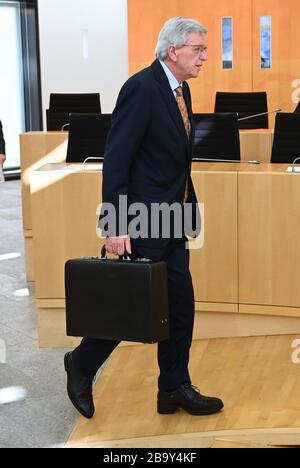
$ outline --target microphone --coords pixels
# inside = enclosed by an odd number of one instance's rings
[[[61,132],[63,132],[65,128],[65,127],[70,126],[70,123],[68,123],[64,124],[61,128]]]
[[[104,157],[88,157],[83,161],[82,165],[84,165],[89,161],[95,160],[99,161],[103,161],[104,159]]]
[[[90,161],[99,161],[102,163],[104,159],[103,157],[86,157],[84,160],[84,161],[77,165],[71,163],[70,167],[76,167],[76,169],[84,170],[87,169],[93,169],[97,170],[99,166],[99,165],[95,164],[91,165],[86,164]],[[101,168],[101,164],[100,163],[100,168]]]
[[[282,109],[274,109],[274,110],[267,112],[265,112],[253,115],[247,116],[248,117],[239,118],[238,121],[241,121],[254,118],[257,117],[269,114],[282,111]]]
[[[244,163],[255,164],[259,164],[262,162],[259,160],[238,160],[220,159],[216,159],[204,158],[194,157],[193,156],[192,161],[197,162],[214,162],[233,163]]]
[[[300,157],[298,157],[295,159],[294,160],[292,164],[292,171],[291,172],[295,173],[298,171],[295,170],[295,166],[296,162],[300,160]]]

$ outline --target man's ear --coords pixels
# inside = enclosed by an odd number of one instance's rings
[[[178,61],[177,60],[177,50],[174,45],[170,45],[168,49],[168,55],[171,61],[172,60],[174,62]]]

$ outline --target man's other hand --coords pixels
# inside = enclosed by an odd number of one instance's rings
[[[127,253],[131,254],[131,244],[129,235],[125,236],[115,237],[108,237],[106,240],[106,248],[107,252],[112,254],[119,255],[124,255],[125,251],[125,249]]]
[[[3,167],[3,165],[6,159],[6,156],[4,154],[0,154],[0,167]]]

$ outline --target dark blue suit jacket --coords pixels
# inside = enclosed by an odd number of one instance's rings
[[[5,143],[2,130],[2,124],[0,120],[0,154],[5,154]]]
[[[125,83],[120,92],[112,118],[112,125],[106,146],[103,171],[103,202],[112,203],[118,211],[118,195],[128,195],[129,203],[142,202],[148,206],[152,203],[182,203],[187,177],[189,182],[189,202],[196,204],[196,197],[191,178],[192,144],[194,137],[194,129],[192,113],[190,90],[186,82],[183,83],[183,92],[188,111],[191,124],[191,136],[190,141],[187,137],[183,121],[175,98],[166,75],[160,63],[157,59],[152,65],[133,76]],[[160,241],[153,243],[159,247],[163,246]],[[128,232],[117,231],[120,236]]]

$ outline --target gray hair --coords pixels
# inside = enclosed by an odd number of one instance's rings
[[[155,51],[156,57],[160,60],[165,60],[168,55],[168,49],[171,44],[178,48],[182,47],[185,43],[189,34],[194,33],[207,34],[207,29],[201,24],[197,21],[193,19],[182,17],[175,17],[168,20],[163,27],[159,34],[158,41]]]

